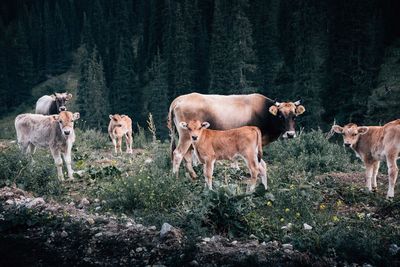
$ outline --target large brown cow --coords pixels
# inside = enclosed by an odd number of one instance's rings
[[[223,131],[206,129],[211,125],[207,122],[201,122],[197,120],[193,120],[188,122],[180,122],[180,127],[189,131],[189,133],[194,150],[200,162],[204,164],[204,175],[206,179],[206,184],[211,191],[212,187],[212,178],[215,161],[220,160],[233,160],[238,157],[243,157],[251,174],[251,182],[248,191],[253,191],[256,185],[257,179],[260,174],[264,186],[267,191],[267,184],[266,165],[262,158],[262,149],[261,132],[257,127],[251,126],[247,126]]]
[[[71,166],[71,150],[75,140],[74,125],[75,120],[79,119],[79,113],[72,113],[68,111],[63,111],[58,115],[47,116],[38,114],[22,114],[17,116],[15,120],[15,127],[17,135],[18,143],[24,153],[34,153],[36,147],[49,148],[57,168],[58,178],[63,181],[64,178],[62,168],[63,162],[61,156],[62,155],[66,164],[69,178],[73,180],[73,170]]]
[[[394,189],[398,174],[397,160],[400,152],[400,119],[388,123],[383,126],[360,126],[360,127],[353,123],[348,124],[343,127],[336,125],[332,127],[333,131],[343,135],[344,146],[352,148],[365,165],[366,169],[366,186],[369,191],[376,190],[377,186],[376,178],[380,165],[380,160],[386,160],[388,169],[389,184],[387,194],[387,198],[391,198],[394,197]]]
[[[304,112],[305,108],[300,103],[300,101],[279,103],[272,100],[260,94],[238,95],[205,95],[197,93],[193,93],[185,95],[179,96],[171,103],[168,118],[168,127],[170,130],[172,159],[173,165],[173,172],[178,174],[179,167],[183,158],[185,157],[186,167],[192,178],[198,177],[192,168],[192,154],[190,150],[191,142],[188,131],[179,127],[179,122],[195,120],[206,121],[211,124],[212,129],[219,130],[226,130],[236,128],[243,126],[256,126],[261,129],[263,145],[267,145],[277,139],[282,135],[285,138],[292,138],[296,136],[295,127],[295,118]],[[178,146],[175,148],[175,130],[178,130],[179,138]]]

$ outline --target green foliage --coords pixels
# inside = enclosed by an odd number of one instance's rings
[[[48,151],[42,150],[37,150],[33,157],[22,154],[16,145],[0,151],[0,184],[1,186],[14,184],[23,189],[34,192],[39,195],[54,196],[59,196],[64,193],[64,188],[57,178],[56,168],[53,159]]]

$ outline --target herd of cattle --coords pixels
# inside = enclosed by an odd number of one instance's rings
[[[259,176],[266,190],[267,184],[266,164],[262,159],[262,147],[276,140],[281,136],[285,138],[296,138],[295,123],[296,117],[305,112],[305,108],[301,105],[300,101],[279,103],[260,94],[238,95],[207,95],[192,93],[178,97],[171,103],[168,114],[168,127],[170,131],[173,172],[177,177],[180,165],[183,159],[187,170],[194,180],[197,176],[192,165],[194,160],[203,164],[206,186],[211,189],[214,165],[217,160],[235,160],[239,158],[243,158],[251,174],[248,190],[253,192]],[[69,179],[73,179],[73,170],[71,166],[71,150],[75,140],[74,123],[80,116],[78,112],[74,113],[67,111],[66,104],[73,96],[69,93],[55,93],[54,95],[41,97],[36,104],[36,114],[23,114],[16,116],[15,125],[19,147],[25,153],[34,153],[36,147],[49,148],[55,162],[59,179],[63,181],[62,156],[66,164]],[[348,124],[343,127],[336,125],[332,126],[333,131],[343,135],[344,145],[353,149],[358,157],[362,160],[366,168],[366,186],[369,191],[376,190],[377,185],[376,178],[381,160],[385,160],[388,166],[389,186],[387,193],[388,198],[394,197],[394,188],[398,174],[397,160],[400,152],[400,118],[381,126],[358,126],[352,123]],[[132,120],[126,115],[109,115],[110,120],[108,131],[110,137],[114,145],[115,153],[122,153],[122,137],[126,137],[126,153],[132,153]],[[178,145],[175,144],[176,131],[178,135]]]

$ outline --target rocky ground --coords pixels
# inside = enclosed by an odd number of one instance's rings
[[[199,237],[194,240],[190,239],[180,230],[166,223],[160,230],[153,226],[146,226],[136,223],[134,219],[125,216],[91,213],[86,208],[87,203],[84,199],[79,203],[66,205],[34,197],[29,193],[17,188],[9,187],[3,187],[0,191],[0,250],[3,254],[0,258],[0,266],[69,266],[73,265],[98,266],[124,265],[137,266],[155,265],[178,266],[243,266],[268,265],[279,266],[306,265],[327,266],[335,265],[334,259],[316,258],[310,254],[294,250],[292,244],[281,244],[275,241],[261,243],[255,239],[244,241],[230,240],[219,236],[207,237]]]

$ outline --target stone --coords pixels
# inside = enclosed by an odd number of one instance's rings
[[[289,243],[285,243],[287,244],[282,244],[282,249],[283,249],[286,250],[284,249],[293,250],[293,245]]]
[[[28,203],[26,205],[27,208],[32,208],[36,207],[45,203],[44,199],[40,197],[39,198],[35,198]]]
[[[303,224],[304,230],[311,230],[314,228],[306,223]]]
[[[164,223],[161,228],[160,233],[160,237],[162,238],[166,236],[166,234],[170,232],[171,230],[172,232],[173,226],[167,223]]]

